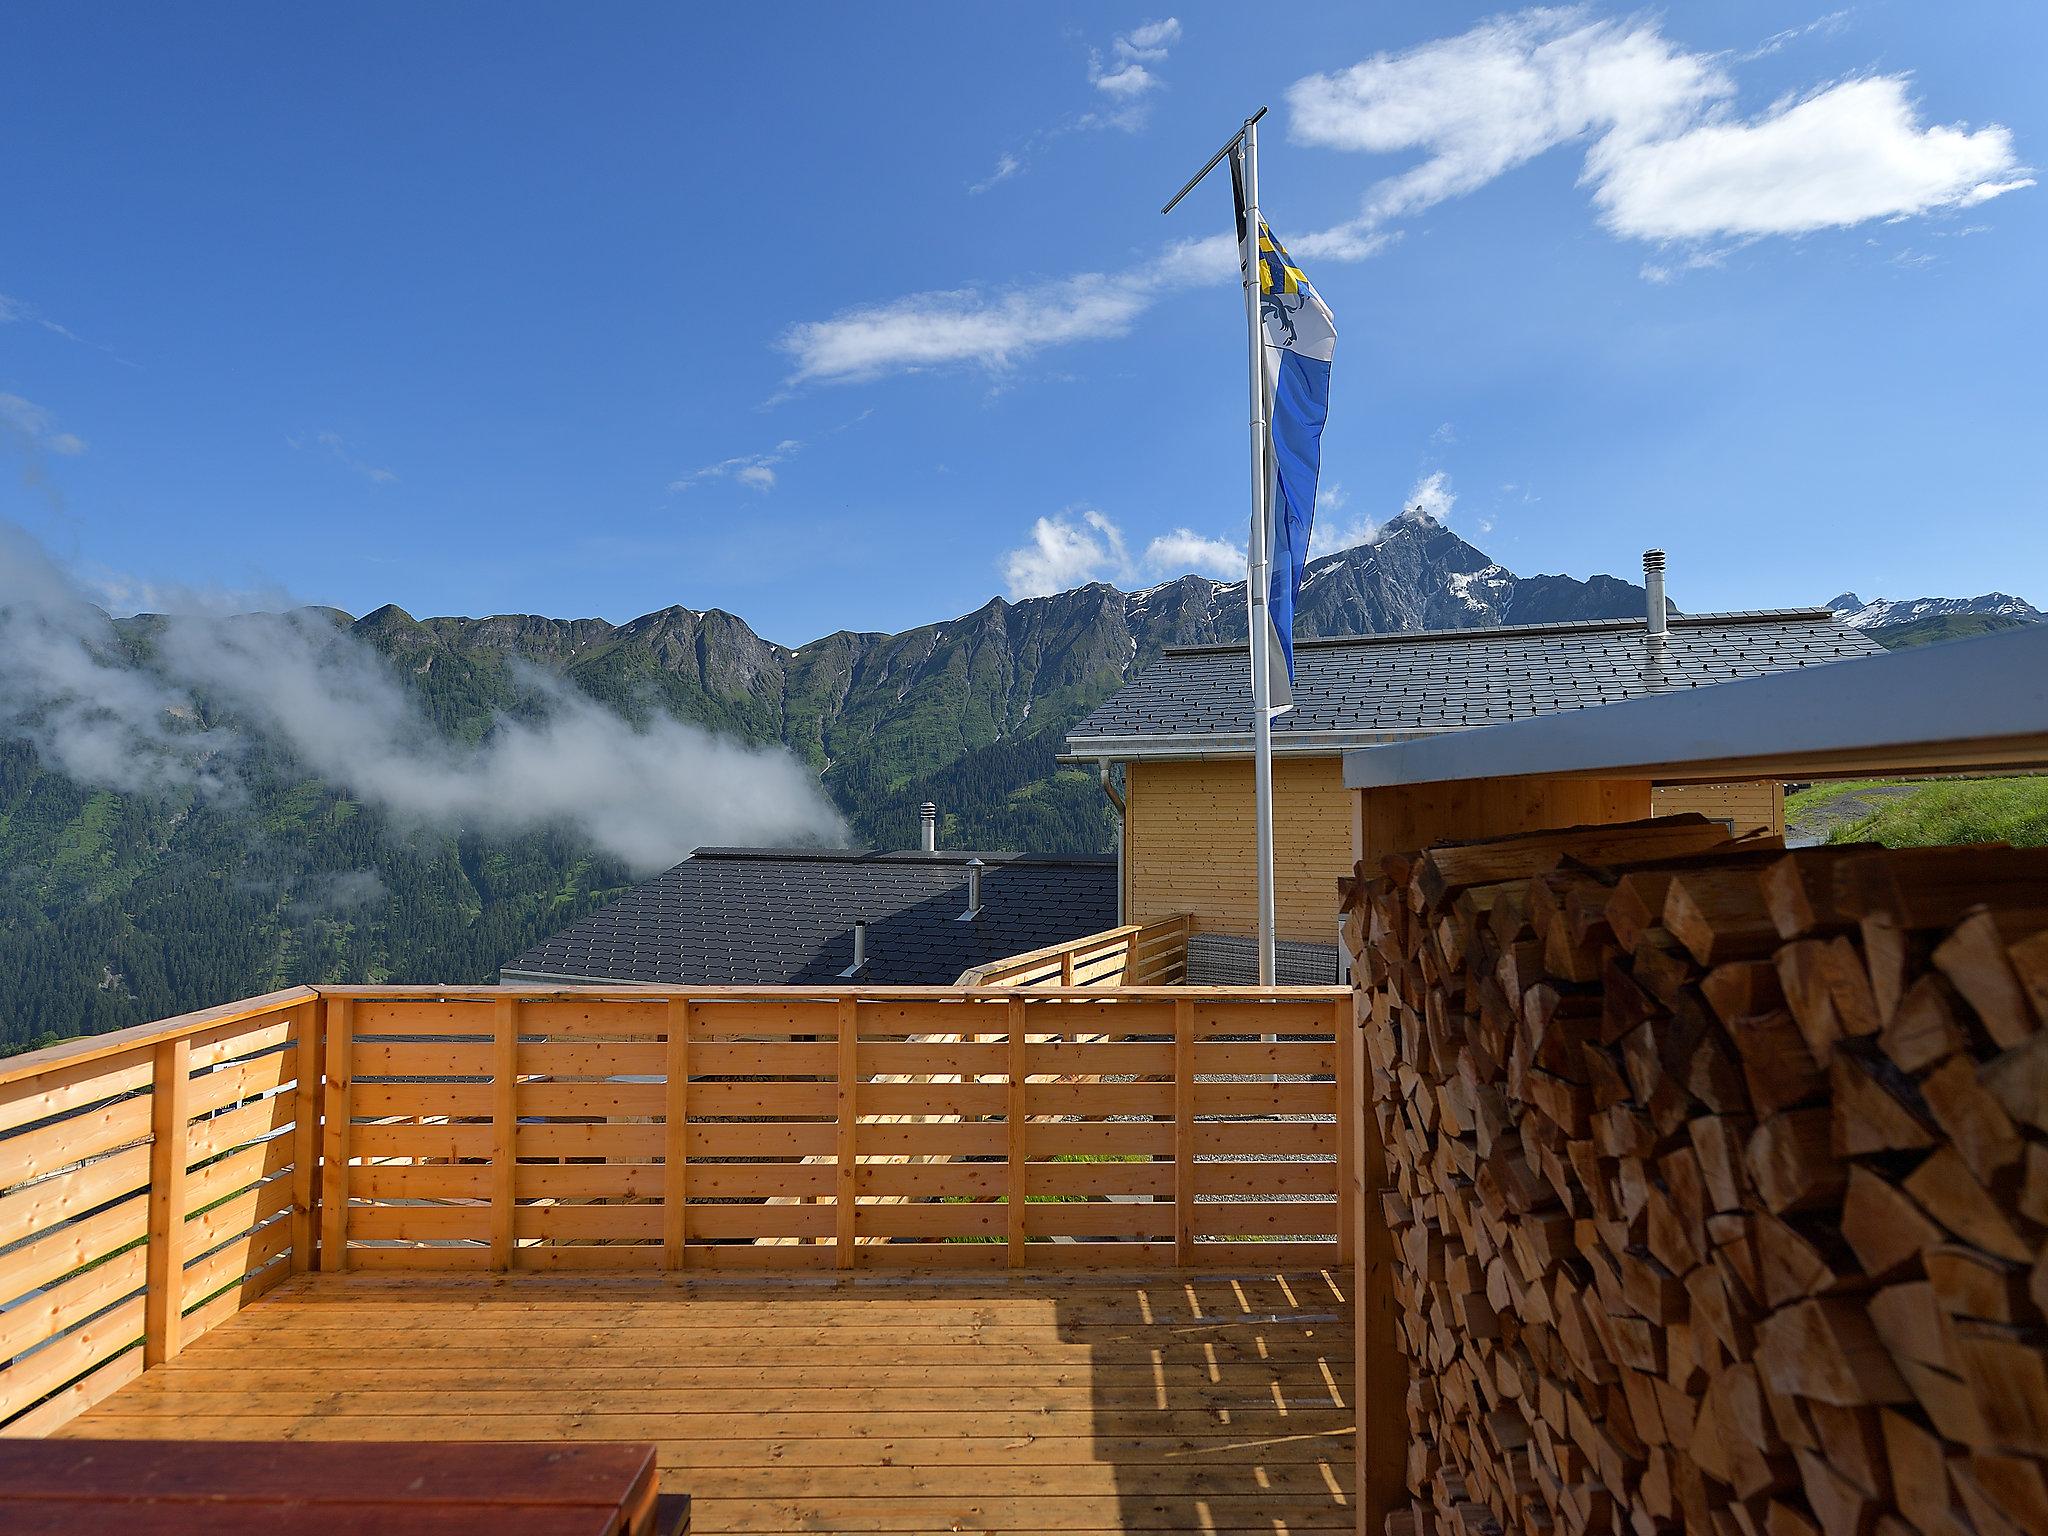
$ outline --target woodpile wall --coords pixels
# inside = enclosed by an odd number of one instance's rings
[[[1450,846],[1360,869],[1346,896],[1376,1117],[1385,1144],[1398,1343],[1408,1365],[1408,1505],[1387,1519],[1387,1536],[1563,1531],[1783,1536],[2041,1536],[2048,1524],[2048,852],[1998,848],[1781,850],[1775,839],[1728,841],[1718,825],[1683,817]]]

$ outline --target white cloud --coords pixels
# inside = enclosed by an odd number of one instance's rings
[[[1229,580],[1243,577],[1246,555],[1242,546],[1183,527],[1152,539],[1139,558],[1133,558],[1119,525],[1097,510],[1083,509],[1035,519],[1028,543],[1005,553],[1000,562],[1006,590],[1013,600],[1050,595],[1100,580],[1131,586],[1146,580],[1163,580],[1193,572]]]
[[[1424,477],[1413,486],[1404,501],[1404,509],[1417,512],[1437,522],[1448,522],[1457,499],[1450,486],[1448,474],[1443,471],[1436,471]]]
[[[1181,26],[1177,18],[1170,17],[1138,27],[1117,37],[1112,44],[1111,58],[1107,63],[1098,51],[1090,50],[1089,79],[1096,88],[1118,99],[1131,100],[1147,93],[1164,83],[1147,66],[1164,62],[1171,48],[1181,40]]]
[[[773,489],[777,481],[776,467],[801,450],[803,444],[799,440],[785,439],[766,452],[732,457],[679,476],[667,485],[670,492],[682,492],[708,480],[731,479],[752,489],[766,492]]]
[[[2009,131],[1995,126],[1971,132],[1959,126],[1921,126],[1901,76],[1846,81],[1793,103],[1781,103],[1754,120],[1708,122],[1670,139],[1596,153],[1588,159],[1605,225],[1617,234],[1652,240],[1695,240],[1725,236],[1793,234],[1972,205],[2034,183],[2021,172]]]
[[[1136,28],[1116,40],[1115,47],[1120,56],[1149,61],[1157,61],[1165,58],[1168,50],[1181,40],[1182,28],[1178,18],[1168,17]]]
[[[25,448],[45,451],[63,456],[77,456],[86,451],[87,443],[77,435],[59,428],[53,415],[43,407],[17,394],[0,393],[0,426],[10,430]]]
[[[988,293],[973,289],[913,294],[890,302],[845,311],[829,320],[799,324],[785,333],[780,346],[796,360],[793,382],[851,382],[892,374],[967,363],[998,370],[1044,347],[1073,341],[1121,336],[1153,299],[1152,293],[1125,280],[1100,274],[1088,274],[1058,282]]]
[[[999,156],[997,163],[990,175],[978,182],[970,185],[968,189],[971,194],[980,195],[996,185],[1013,177],[1022,171],[1025,162],[1019,154],[1005,153]]]
[[[1169,533],[1155,538],[1147,546],[1143,563],[1148,569],[1162,574],[1192,571],[1221,579],[1234,579],[1243,575],[1248,553],[1243,547],[1184,528],[1177,528]]]
[[[1099,511],[1083,510],[1078,520],[1066,513],[1035,520],[1029,544],[1005,553],[1000,566],[1012,600],[1048,595],[1098,580],[1128,580],[1134,572],[1120,529]]]
[[[1475,190],[1538,155],[1566,144],[1585,144],[1582,183],[1590,188],[1603,225],[1618,236],[1657,241],[1688,241],[1796,233],[1966,206],[2030,184],[2007,129],[1923,126],[1900,74],[1839,82],[1745,119],[1731,106],[1737,87],[1721,56],[1687,52],[1662,36],[1655,19],[1597,20],[1576,9],[1524,11],[1397,54],[1383,53],[1345,70],[1305,77],[1290,88],[1291,134],[1298,142],[1378,154],[1420,151],[1420,162],[1368,190],[1360,223],[1364,229]]]
[[[287,444],[296,451],[321,450],[374,485],[381,486],[396,483],[398,478],[394,472],[364,459],[339,434],[332,431],[320,431],[308,437],[303,435],[288,437]]]
[[[972,288],[917,294],[790,327],[777,343],[794,361],[792,384],[862,382],[886,375],[965,365],[1000,371],[1044,348],[1126,335],[1137,318],[1167,294],[1188,287],[1240,280],[1236,241],[1228,232],[1171,242],[1147,262],[1114,274],[1090,273],[1054,282],[992,290]],[[1302,260],[1328,263],[1364,260],[1386,246],[1389,235],[1363,235],[1347,225],[1331,231],[1312,231],[1290,241],[1290,251]]]

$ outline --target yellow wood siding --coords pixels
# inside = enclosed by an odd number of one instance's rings
[[[1337,911],[1336,881],[1353,869],[1353,794],[1361,793],[1359,830],[1369,858],[1449,840],[1692,812],[1731,822],[1738,833],[1758,826],[1783,831],[1783,791],[1776,782],[1652,787],[1641,781],[1504,779],[1364,792],[1345,791],[1341,757],[1283,758],[1275,762],[1276,916],[1282,939],[1330,943]],[[1192,914],[1196,931],[1251,935],[1255,930],[1252,763],[1246,760],[1129,763],[1126,782],[1125,913],[1127,923],[1146,924],[1183,912]]]
[[[1193,914],[1195,930],[1250,936],[1255,930],[1255,893],[1252,764],[1246,760],[1128,764],[1128,807],[1126,837],[1127,921],[1142,924],[1182,912]],[[1351,872],[1349,805],[1342,781],[1341,757],[1277,759],[1274,768],[1277,935],[1282,939],[1332,944],[1338,908],[1337,880]]]
[[[1691,812],[1730,823],[1737,834],[1761,827],[1782,835],[1784,828],[1784,804],[1783,785],[1769,780],[1737,783],[1659,786],[1653,792],[1653,814],[1660,816]]]

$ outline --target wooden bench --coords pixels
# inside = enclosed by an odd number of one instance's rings
[[[361,1536],[400,1532],[436,1536],[676,1536],[689,1529],[688,1496],[659,1494],[654,1446],[644,1444],[476,1442],[211,1442],[163,1440],[0,1440],[0,1528],[14,1536],[114,1530],[126,1536],[314,1536]]]

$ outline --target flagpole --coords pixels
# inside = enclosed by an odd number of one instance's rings
[[[1248,556],[1248,643],[1251,668],[1254,748],[1258,977],[1262,987],[1275,986],[1277,968],[1271,740],[1271,622],[1268,610],[1271,556],[1269,439],[1260,303],[1259,197],[1257,151],[1257,117],[1246,121],[1239,147],[1245,206],[1242,250],[1250,367],[1252,502]]]
[[[1252,509],[1247,563],[1248,641],[1253,687],[1258,968],[1260,986],[1274,986],[1277,972],[1271,759],[1271,646],[1266,639],[1272,628],[1268,610],[1272,540],[1269,516],[1269,497],[1272,478],[1260,308],[1257,165],[1257,125],[1268,110],[1262,106],[1160,210],[1167,214],[1227,156],[1235,156],[1244,198],[1244,226],[1240,239],[1249,341],[1252,467]]]

